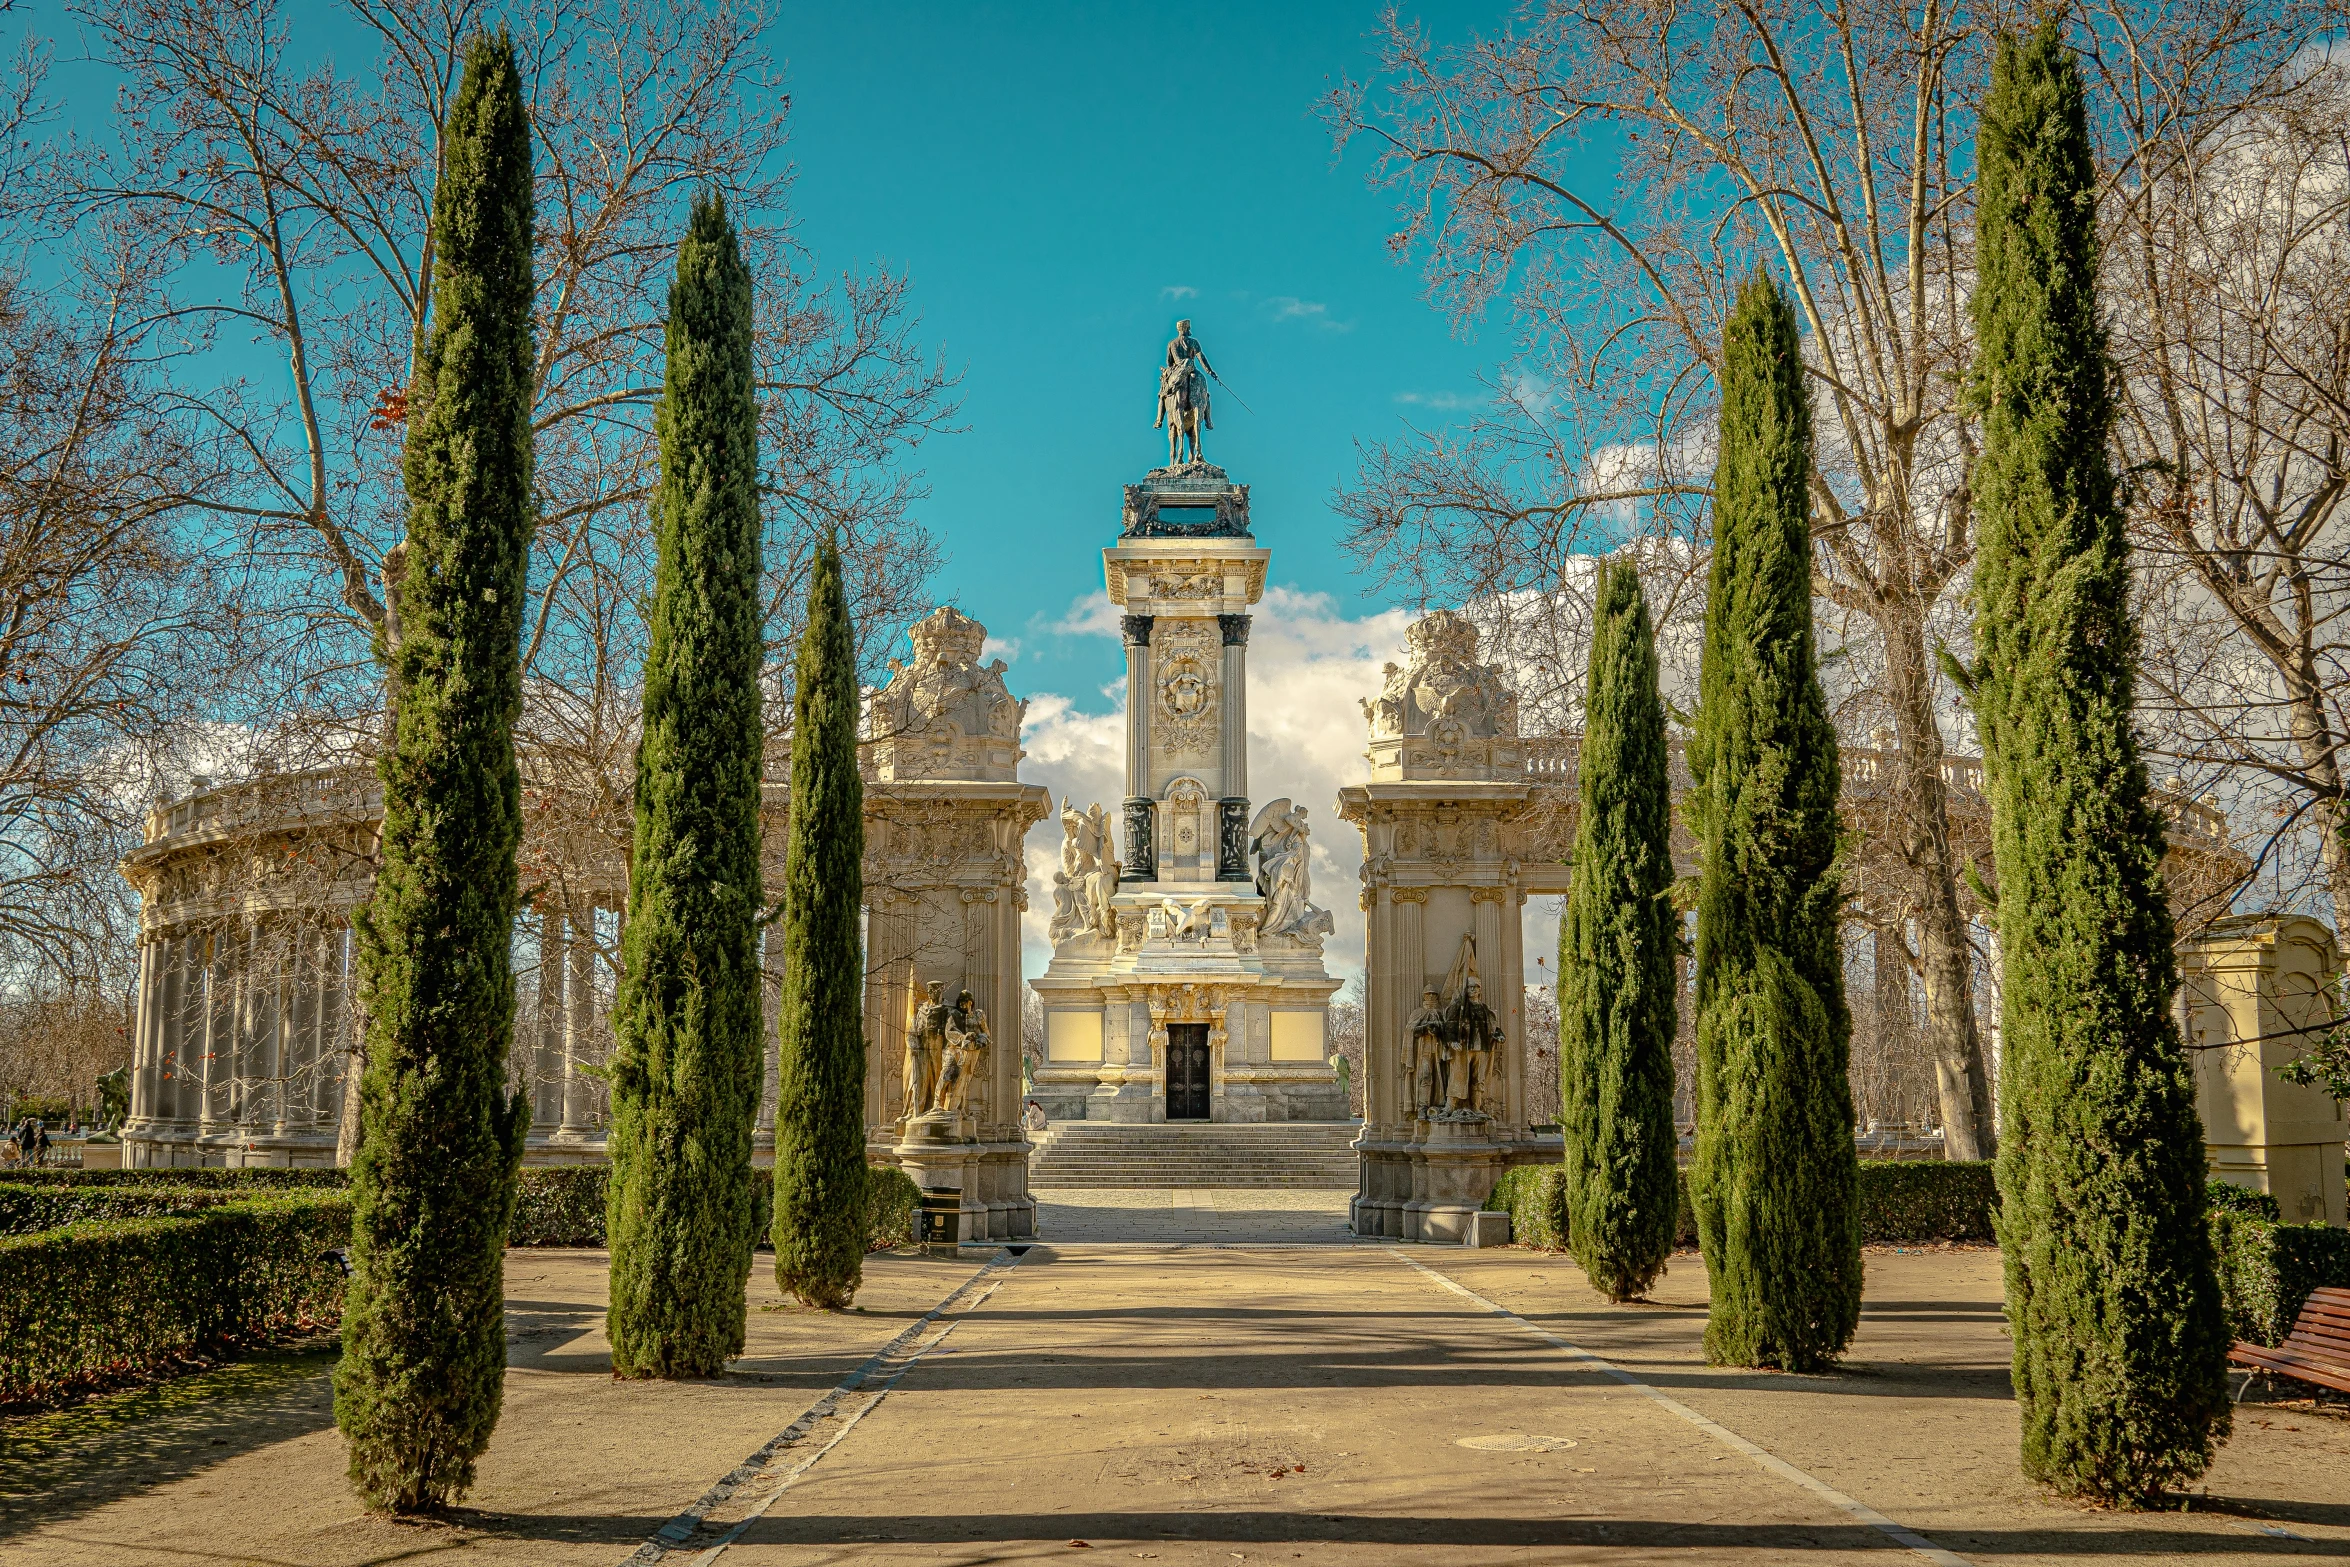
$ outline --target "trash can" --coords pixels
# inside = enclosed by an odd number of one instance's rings
[[[959,1189],[923,1189],[921,1210],[921,1238],[924,1246],[952,1249],[960,1244],[961,1193]]]

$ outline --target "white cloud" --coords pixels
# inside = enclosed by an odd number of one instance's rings
[[[1340,321],[1332,318],[1327,304],[1285,295],[1267,297],[1262,303],[1274,322],[1300,321],[1331,332],[1351,332],[1356,324],[1351,321]]]
[[[1394,394],[1393,401],[1399,404],[1424,407],[1434,410],[1452,411],[1482,406],[1487,399],[1479,396],[1466,395],[1448,390],[1429,393],[1406,391]]]
[[[1312,830],[1312,899],[1332,911],[1337,928],[1326,944],[1326,961],[1334,977],[1347,978],[1362,968],[1363,921],[1358,902],[1361,844],[1358,832],[1336,816],[1336,792],[1367,777],[1365,724],[1358,701],[1378,692],[1384,662],[1402,659],[1407,614],[1397,610],[1350,618],[1324,596],[1275,586],[1255,613],[1249,650],[1250,794],[1258,806],[1283,795],[1308,809]],[[1081,810],[1097,801],[1115,815],[1124,796],[1124,721],[1121,707],[1087,713],[1059,692],[1030,695],[1021,776],[1050,789],[1056,815],[1033,829],[1026,843],[1030,905],[1023,927],[1025,971],[1036,975],[1047,962],[1051,875],[1057,869],[1061,837],[1056,811],[1065,795]],[[1076,602],[1060,624],[1114,637],[1119,632],[1104,594]]]
[[[1170,285],[1161,289],[1160,296],[1164,300],[1181,301],[1198,297],[1199,291],[1196,287],[1185,285]]]
[[[985,638],[981,655],[983,660],[999,658],[1008,664],[1017,663],[1022,649],[1022,641],[1018,638],[1004,638],[990,635]]]
[[[1501,399],[1516,406],[1531,420],[1544,423],[1558,406],[1560,398],[1547,378],[1534,372],[1511,370],[1502,375],[1498,392]]]
[[[1069,608],[1059,619],[1046,624],[1045,629],[1057,635],[1096,635],[1114,637],[1121,636],[1120,622],[1122,613],[1104,589],[1089,593],[1072,602]]]

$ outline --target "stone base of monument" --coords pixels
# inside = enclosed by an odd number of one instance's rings
[[[984,1142],[973,1135],[967,1118],[936,1112],[910,1121],[890,1155],[923,1193],[920,1240],[926,1249],[950,1251],[959,1246],[1035,1238],[1035,1203],[1026,1190],[1027,1142],[1008,1144]]]
[[[1360,1186],[1350,1208],[1355,1235],[1438,1244],[1493,1244],[1490,1227],[1479,1235],[1480,1209],[1510,1161],[1510,1153],[1488,1116],[1454,1111],[1418,1121],[1409,1140],[1377,1137],[1368,1126],[1355,1145],[1361,1164]]]

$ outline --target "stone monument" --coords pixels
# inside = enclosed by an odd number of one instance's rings
[[[1053,881],[1052,962],[1033,986],[1046,1006],[1046,1055],[1031,1092],[1052,1118],[1128,1122],[1345,1120],[1347,1106],[1328,1059],[1326,1004],[1336,987],[1321,958],[1332,917],[1312,902],[1309,814],[1285,796],[1251,810],[1247,730],[1249,610],[1263,596],[1270,553],[1253,538],[1248,488],[1199,456],[1199,431],[1208,428],[1210,364],[1183,321],[1161,364],[1160,421],[1170,432],[1170,463],[1126,487],[1120,539],[1102,553],[1109,596],[1122,609],[1127,661],[1126,792],[1114,819],[1101,803],[1062,802],[1063,851]]]
[[[1007,693],[1000,659],[982,662],[986,628],[951,607],[942,607],[910,629],[914,660],[891,663],[891,679],[872,699],[866,753],[867,1060],[866,1118],[869,1158],[900,1164],[925,1191],[929,1209],[953,1212],[958,1240],[1033,1236],[1034,1206],[1026,1185],[1028,1146],[1022,1129],[1018,1051],[995,1050],[988,1019],[1020,1016],[1019,921],[1025,902],[1024,833],[1050,811],[1045,790],[1017,780],[1024,703]]]
[[[1362,831],[1367,986],[1364,1130],[1357,1141],[1361,1181],[1351,1214],[1357,1235],[1440,1242],[1463,1242],[1495,1181],[1513,1163],[1555,1161],[1560,1144],[1530,1126],[1525,1085],[1523,905],[1529,895],[1561,893],[1568,887],[1563,848],[1526,809],[1544,785],[1535,750],[1518,732],[1517,703],[1497,666],[1480,661],[1477,630],[1465,617],[1439,610],[1409,627],[1407,664],[1387,664],[1382,690],[1365,702],[1371,782],[1341,790],[1339,815]]]

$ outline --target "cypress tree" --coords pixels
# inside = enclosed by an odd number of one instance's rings
[[[751,279],[720,200],[695,203],[669,297],[665,392],[657,418],[663,477],[654,502],[658,561],[645,667],[623,982],[617,999],[608,1220],[611,1255],[608,1331],[618,1375],[713,1376],[744,1344],[746,1284],[758,1225],[750,1155],[763,1059],[759,951],[762,607]]]
[[[371,899],[355,923],[369,1053],[360,1087],[363,1137],[350,1180],[355,1210],[336,1405],[354,1486],[368,1505],[403,1512],[441,1507],[467,1489],[499,1415],[505,1359],[502,1260],[529,1111],[527,1094],[504,1091],[515,1007],[510,941],[518,900],[519,781],[512,733],[520,698],[519,634],[531,534],[533,331],[531,143],[512,46],[504,35],[474,39],[447,127],[435,206],[436,256],[432,324],[420,354],[403,465],[409,507],[398,643],[387,650],[396,709],[378,771],[384,794],[379,867]]]
[[[783,1290],[810,1305],[844,1308],[859,1288],[866,1233],[863,1105],[866,1063],[861,1014],[863,967],[859,931],[863,842],[862,788],[857,766],[858,685],[851,628],[838,551],[828,543],[818,554],[797,663],[789,828],[784,897],[785,936],[773,1221],[777,1281]]]
[[[2004,981],[1998,1214],[2026,1474],[2066,1492],[2130,1503],[2201,1473],[2229,1423],[2224,1327],[2204,1217],[2204,1159],[2192,1080],[2169,1005],[2177,981],[2160,871],[2165,843],[2132,727],[2136,628],[2128,608],[2130,558],[2107,451],[2112,418],[2105,341],[2097,310],[2096,181],[2079,72],[2054,25],[1999,43],[1980,128],[1976,394],[1983,419],[1982,453],[1972,477],[1982,533],[1974,580],[1978,661],[1972,676],[1990,789]]]
[[[1594,1287],[1616,1302],[1643,1296],[1673,1248],[1677,1200],[1671,1045],[1674,1034],[1678,917],[1671,903],[1670,790],[1664,715],[1652,629],[1636,570],[1629,561],[1601,565],[1580,757],[1580,803],[1571,886],[1559,941],[1560,1079],[1566,1167],[1565,1200],[1569,1245]]]
[[[1837,854],[1839,753],[1815,667],[1808,519],[1811,429],[1795,313],[1765,271],[1744,285],[1725,330],[1720,441],[1699,708],[1689,751],[1703,861],[1698,908],[1698,1132],[1692,1191],[1712,1292],[1705,1347],[1714,1363],[1814,1370],[1840,1354],[1857,1325],[1862,1276],[1848,1061],[1850,1022],[1842,985]]]

